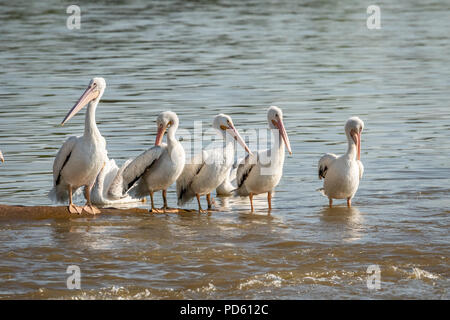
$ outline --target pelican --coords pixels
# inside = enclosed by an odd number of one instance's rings
[[[151,203],[151,207],[150,211],[158,211],[155,207],[153,198],[154,192],[162,191],[163,203],[163,211],[169,209],[167,202],[167,188],[175,182],[180,175],[184,167],[185,161],[185,153],[181,144],[176,138],[175,134],[179,125],[179,120],[176,114],[170,111],[160,113],[156,122],[158,128],[155,145],[132,161],[127,161],[120,170],[112,184],[108,194],[110,199],[119,199],[125,196],[137,182],[137,186],[134,189],[134,195],[138,198],[142,198],[150,194]],[[167,129],[167,144],[162,144],[163,137]]]
[[[205,150],[191,158],[191,163],[185,165],[184,169],[177,181],[177,189],[178,205],[182,205],[196,197],[198,204],[198,211],[203,212],[200,201],[200,196],[206,195],[208,205],[208,209],[212,209],[211,192],[219,186],[225,179],[229,172],[234,160],[234,143],[233,139],[226,139],[228,134],[236,140],[247,152],[251,154],[251,152],[236,129],[230,116],[223,114],[218,114],[213,121],[213,128],[217,130],[219,134],[226,143],[224,147]]]
[[[97,127],[95,119],[95,111],[106,87],[106,81],[102,78],[93,78],[90,82],[87,89],[62,121],[61,125],[63,125],[88,104],[85,120],[85,127],[83,136],[77,137],[73,136],[67,139],[58,152],[54,161],[53,168],[53,188],[49,194],[50,198],[59,202],[66,201],[69,199],[69,212],[81,214],[83,210],[90,214],[95,214],[100,213],[100,210],[93,206],[90,199],[90,192],[98,174],[107,160],[106,141],[101,135]],[[72,197],[73,192],[84,185],[84,194],[86,199],[86,203],[84,207],[80,207],[73,204]]]
[[[97,177],[94,185],[91,190],[91,200],[93,204],[108,205],[118,205],[136,203],[141,202],[140,200],[126,193],[117,197],[110,197],[110,191],[121,186],[114,185],[119,182],[118,176],[119,177],[123,174],[123,170],[130,161],[129,159],[120,169],[116,164],[115,160],[111,159],[107,159],[105,166],[101,170]]]
[[[5,162],[4,157],[0,149],[0,160],[2,163]]]
[[[289,139],[283,123],[283,114],[281,109],[275,106],[271,106],[268,110],[267,115],[270,130],[278,130],[273,132],[278,140],[275,146],[271,149],[264,150],[260,151],[254,156],[249,155],[239,164],[236,175],[237,188],[234,193],[239,196],[248,196],[250,200],[251,212],[254,212],[253,201],[253,196],[259,194],[268,192],[268,208],[270,213],[272,208],[271,204],[272,194],[273,190],[278,184],[282,176],[285,154],[285,146],[290,154],[292,154]]]
[[[324,179],[323,189],[320,190],[329,198],[329,206],[332,207],[333,199],[347,199],[347,206],[351,208],[351,201],[357,191],[364,169],[362,162],[360,161],[361,143],[361,134],[364,128],[364,122],[357,117],[352,117],[346,121],[345,130],[348,142],[348,149],[346,153],[339,157],[334,154],[328,153],[321,157],[318,164],[318,171],[319,179]]]

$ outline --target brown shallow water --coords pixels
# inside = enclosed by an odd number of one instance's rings
[[[106,214],[92,218],[44,218],[0,221],[0,298],[86,299],[236,298],[330,299],[361,298],[449,298],[450,114],[449,4],[426,1],[379,2],[382,12],[382,30],[370,31],[365,27],[366,5],[356,1],[299,1],[264,2],[180,1],[123,1],[115,5],[82,3],[82,29],[70,31],[65,26],[66,1],[44,1],[37,3],[3,3],[0,7],[2,47],[0,51],[0,147],[8,161],[1,165],[0,204],[51,205],[46,195],[52,184],[51,167],[56,151],[67,136],[82,133],[84,111],[63,128],[57,126],[93,76],[102,75],[109,84],[97,111],[98,126],[108,143],[109,156],[119,163],[149,147],[154,140],[156,114],[168,108],[178,113],[182,128],[191,130],[195,120],[203,120],[205,130],[217,112],[230,113],[239,130],[266,128],[265,109],[272,104],[282,107],[294,154],[286,158],[284,176],[275,193],[273,214],[267,216],[265,196],[256,197],[256,214],[249,214],[247,199],[217,198],[218,210],[206,216],[193,213],[161,215],[142,213]],[[322,185],[317,179],[316,162],[324,152],[345,152],[344,121],[354,114],[365,120],[362,157],[366,171],[352,208],[326,208],[327,201],[315,190]],[[381,290],[368,290],[366,283],[368,265],[379,265],[381,272]],[[67,266],[78,265],[81,270],[81,290],[66,289]],[[169,191],[169,203],[175,205],[174,187]]]

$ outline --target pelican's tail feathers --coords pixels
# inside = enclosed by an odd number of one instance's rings
[[[325,193],[324,188],[320,188],[315,191],[317,191],[323,195],[323,196],[328,197]]]
[[[130,192],[131,193],[133,197],[140,199],[141,199],[149,195],[149,191],[145,182],[141,179],[137,184]]]
[[[241,197],[245,196],[249,196],[249,193],[246,187],[245,186],[245,185],[240,186],[242,187],[237,188],[232,191],[234,195],[235,196],[239,196]]]
[[[177,181],[177,203],[180,207],[181,206],[187,203],[192,200],[195,196],[195,194],[192,190],[191,188],[183,188]]]
[[[48,194],[49,199],[53,202],[58,203],[60,203],[67,202],[69,197],[68,193],[68,189],[63,187],[60,185],[53,187]]]

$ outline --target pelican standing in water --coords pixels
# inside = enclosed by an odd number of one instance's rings
[[[124,197],[133,186],[137,183],[134,194],[137,198],[142,198],[150,194],[151,204],[151,211],[158,211],[155,207],[153,198],[154,192],[162,191],[163,201],[163,211],[169,209],[167,202],[167,188],[175,182],[183,170],[185,162],[185,153],[181,144],[177,139],[175,134],[179,125],[179,120],[176,114],[170,111],[160,113],[156,122],[158,128],[155,145],[132,161],[128,161],[121,169],[113,182],[108,194],[110,199],[116,199]],[[167,144],[163,144],[162,140],[167,129]]]
[[[233,138],[251,155],[251,152],[236,129],[230,116],[223,114],[218,114],[213,121],[213,128],[217,130],[219,134],[225,142],[225,147],[204,150],[199,154],[195,155],[189,164],[186,164],[184,169],[177,181],[177,189],[178,205],[182,205],[196,197],[198,204],[198,211],[203,212],[200,201],[200,196],[206,195],[208,205],[208,209],[212,209],[211,192],[219,186],[230,172],[234,159],[234,139],[226,139],[228,134]]]
[[[281,109],[275,106],[271,106],[268,110],[267,117],[270,129],[276,131],[275,137],[279,137],[276,145],[271,149],[260,151],[253,156],[249,155],[239,164],[236,175],[237,188],[235,194],[239,196],[248,196],[250,200],[251,212],[254,212],[253,201],[253,196],[259,194],[268,192],[268,208],[270,213],[272,207],[271,202],[273,190],[278,184],[282,176],[285,154],[285,146],[290,154],[292,154],[289,139],[284,126],[283,119],[283,114]]]
[[[95,214],[100,213],[100,210],[93,206],[90,199],[90,192],[98,174],[107,161],[106,141],[101,135],[96,125],[95,114],[97,106],[103,94],[107,84],[103,78],[93,78],[84,93],[62,121],[61,125],[63,125],[88,104],[85,120],[85,127],[83,136],[76,137],[72,136],[64,143],[58,152],[54,161],[53,168],[53,188],[49,194],[51,199],[61,202],[69,200],[69,212],[81,214],[83,210],[90,214]],[[84,186],[84,194],[87,202],[84,207],[80,207],[73,204],[72,195],[77,189]]]
[[[334,154],[328,153],[321,157],[318,164],[318,171],[319,179],[324,179],[323,189],[320,190],[329,198],[329,206],[332,207],[333,199],[347,199],[347,206],[351,208],[351,201],[357,191],[361,177],[362,179],[364,168],[360,160],[361,146],[361,134],[364,128],[364,122],[357,117],[352,117],[346,122],[345,131],[348,142],[348,149],[346,153],[339,157]]]

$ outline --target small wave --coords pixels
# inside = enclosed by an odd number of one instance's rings
[[[266,274],[260,275],[255,276],[251,279],[245,281],[238,286],[239,290],[245,289],[249,289],[261,286],[268,287],[274,286],[275,287],[281,287],[283,280],[282,278],[274,274],[270,273]]]
[[[216,287],[211,283],[210,282],[207,286],[203,286],[194,290],[197,292],[207,293],[211,292],[216,291]],[[187,291],[191,291],[193,290],[189,290]]]
[[[416,267],[413,267],[412,277],[418,279],[425,279],[423,278],[430,279],[438,279],[440,278],[439,275],[434,274],[430,272],[420,269]]]

